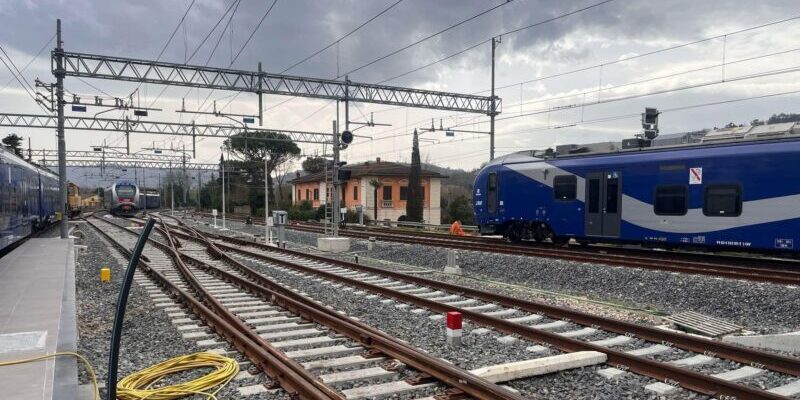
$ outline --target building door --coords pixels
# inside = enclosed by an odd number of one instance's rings
[[[604,171],[602,172],[592,172],[587,174],[585,191],[586,195],[585,202],[585,236],[619,237],[621,226],[621,173],[617,171]]]

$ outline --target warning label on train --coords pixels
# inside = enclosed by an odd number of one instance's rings
[[[689,184],[702,184],[702,167],[694,167],[689,169]]]

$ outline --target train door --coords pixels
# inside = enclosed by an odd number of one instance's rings
[[[487,187],[486,196],[487,204],[487,212],[490,214],[494,214],[497,212],[498,198],[498,188],[497,173],[490,173],[487,178]]]
[[[585,236],[619,237],[621,226],[621,173],[617,171],[603,171],[587,173],[585,192]]]

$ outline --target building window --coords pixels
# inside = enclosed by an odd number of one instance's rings
[[[553,185],[554,193],[554,198],[557,200],[568,201],[576,199],[577,185],[577,177],[574,175],[562,175],[554,177]]]
[[[383,189],[383,200],[386,200],[391,201],[392,199],[392,186],[384,186]]]
[[[301,191],[299,188],[297,191],[297,201],[300,201],[301,199]]]
[[[358,186],[354,186],[353,189],[353,200],[358,200]]]
[[[402,186],[400,187],[399,200],[403,201],[407,201],[408,199],[408,187],[406,186]]]
[[[305,192],[306,196],[305,195],[306,199],[306,200],[310,200],[311,199],[310,196],[310,189],[306,189],[306,194]]]
[[[319,200],[319,190],[320,189],[316,188],[314,190],[314,200]]]
[[[705,216],[733,217],[741,215],[742,209],[742,190],[741,186],[732,184],[722,184],[720,185],[708,185],[705,189],[703,212]]]
[[[687,212],[687,195],[688,189],[686,185],[661,185],[656,186],[653,205],[655,214],[658,215],[685,215]]]

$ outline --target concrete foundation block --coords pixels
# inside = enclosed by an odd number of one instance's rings
[[[317,239],[317,246],[319,250],[328,252],[337,253],[345,252],[350,250],[350,238],[346,237],[321,237]]]
[[[606,362],[608,356],[603,353],[592,351],[581,351],[534,359],[485,367],[470,371],[472,373],[494,383],[502,382],[552,373],[569,369],[579,368]]]
[[[790,333],[767,335],[730,336],[726,336],[722,338],[723,341],[764,349],[768,349],[791,352],[800,352],[800,332],[788,332]]]

